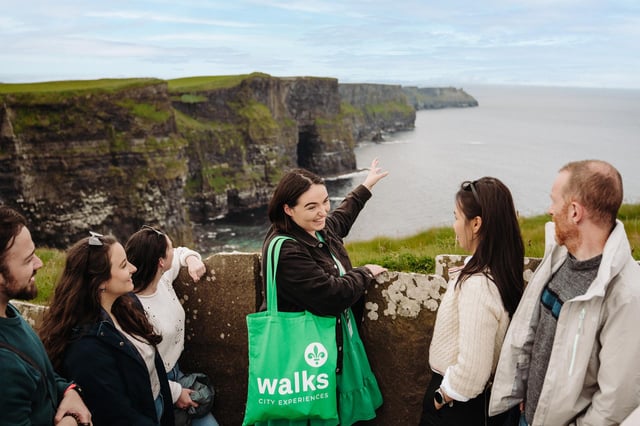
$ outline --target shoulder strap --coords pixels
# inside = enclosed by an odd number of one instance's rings
[[[270,314],[274,314],[278,311],[277,302],[276,273],[280,249],[285,240],[289,239],[294,240],[294,238],[280,235],[273,238],[270,242],[267,251],[267,256],[266,260],[267,264],[266,271],[266,289],[267,309]]]
[[[17,354],[21,359],[29,364],[39,372],[44,379],[45,375],[40,367],[33,359],[24,353],[13,346],[5,342],[0,342],[0,348],[4,348],[9,350]]]
[[[40,379],[42,382],[46,396],[53,405],[55,411],[56,404],[53,402],[53,398],[51,396],[47,382],[47,377],[45,373],[39,365],[30,357],[26,354],[15,347],[5,342],[0,341],[0,348],[4,348],[11,351],[15,353],[24,361],[30,365],[40,373]]]

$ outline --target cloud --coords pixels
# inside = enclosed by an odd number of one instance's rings
[[[97,18],[126,20],[147,21],[151,21],[163,23],[184,24],[189,24],[221,27],[244,28],[252,27],[254,25],[244,22],[230,21],[176,16],[172,15],[166,15],[147,12],[131,11],[120,11],[116,12],[89,12],[85,15],[90,18]]]
[[[343,3],[339,2],[313,1],[307,1],[303,0],[295,1],[254,0],[251,0],[248,4],[255,6],[265,7],[288,11],[309,13],[316,14],[338,14],[344,10]]]
[[[3,15],[0,19],[0,81],[14,81],[40,75],[42,80],[69,72],[69,76],[94,76],[109,77],[131,73],[167,78],[176,75],[228,74],[261,71],[276,75],[311,75],[337,77],[343,80],[367,82],[392,81],[420,81],[493,82],[598,85],[640,88],[639,58],[632,54],[640,43],[640,3],[630,0],[488,0],[481,2],[466,0],[431,1],[407,0],[320,0],[312,2],[297,0],[237,0],[228,2],[201,0],[112,0],[107,3],[78,0],[3,0]]]

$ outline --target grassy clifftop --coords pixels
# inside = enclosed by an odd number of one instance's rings
[[[219,76],[196,76],[167,80],[170,93],[174,92],[195,91],[205,91],[221,89],[233,87],[238,85],[247,78],[260,76],[266,78],[271,77],[267,74],[261,73],[254,73],[250,74],[235,75]]]
[[[74,95],[80,92],[111,92],[126,89],[151,85],[164,82],[163,80],[152,78],[132,78],[130,79],[109,79],[87,80],[53,81],[49,82],[23,83],[10,84],[6,83],[0,83],[0,95],[25,93],[46,95],[44,94]]]

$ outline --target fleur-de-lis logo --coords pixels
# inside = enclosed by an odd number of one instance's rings
[[[313,342],[308,345],[305,351],[305,360],[309,366],[314,367],[320,367],[325,364],[328,358],[328,351],[322,343],[317,342]]]

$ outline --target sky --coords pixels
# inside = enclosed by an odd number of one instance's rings
[[[153,77],[163,79],[209,75],[231,75],[261,72],[278,77],[301,76],[335,77],[342,83],[372,83],[414,85],[425,87],[488,84],[562,86],[640,89],[640,0],[202,0],[0,0],[0,82],[7,83],[114,78]]]

